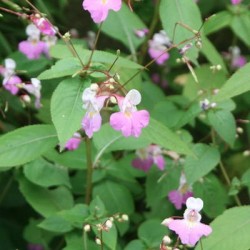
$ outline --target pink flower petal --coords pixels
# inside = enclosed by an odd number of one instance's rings
[[[169,192],[168,197],[170,201],[175,207],[176,209],[180,210],[182,208],[183,200],[182,194],[181,194],[179,190],[173,190]]]
[[[66,144],[65,147],[67,149],[73,151],[71,150],[76,150],[79,146],[81,142],[81,138],[76,138],[72,137],[74,138],[69,139]]]
[[[87,112],[84,117],[82,122],[82,126],[85,131],[85,132],[90,139],[92,137],[94,132],[96,132],[100,129],[102,120],[100,113],[96,112],[95,113],[91,112]]]
[[[7,90],[13,95],[16,95],[18,93],[19,89],[16,85],[22,82],[22,80],[17,76],[12,76],[9,78],[4,80],[3,87]]]
[[[162,155],[158,155],[154,157],[154,162],[156,165],[160,170],[164,170],[165,164],[165,160],[163,156]]]
[[[26,55],[28,59],[39,59],[42,53],[44,52],[46,48],[46,44],[44,42],[40,41],[36,42],[27,41],[24,41],[20,42],[18,47],[20,52],[21,52]]]
[[[149,51],[149,54],[152,59],[156,59],[156,63],[160,65],[164,64],[167,59],[168,61],[169,55],[166,51],[163,55],[164,50],[158,50],[154,48],[149,48],[148,53]]]
[[[153,164],[153,159],[151,158],[143,159],[137,158],[132,161],[132,166],[139,169],[144,170],[142,171],[146,172],[150,169]]]

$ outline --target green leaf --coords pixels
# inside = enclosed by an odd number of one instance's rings
[[[104,181],[94,187],[93,192],[93,197],[98,196],[99,196],[105,205],[106,208],[109,214],[121,213],[132,214],[134,210],[134,206],[133,199],[131,194],[125,186],[121,186],[120,184],[110,181]]]
[[[208,173],[214,168],[216,167],[220,160],[220,156],[219,152],[216,148],[203,144],[197,144],[193,146],[193,151],[195,155],[196,156],[188,156],[186,159],[184,166],[184,170],[187,180],[190,185],[192,184],[200,178],[204,176]]]
[[[221,65],[223,71],[227,72],[227,69],[224,61],[221,55],[217,50],[214,45],[210,42],[210,40],[205,37],[203,37],[202,40],[203,46],[201,51],[205,56],[209,62],[213,65]]]
[[[51,108],[52,120],[55,126],[57,132],[61,147],[63,148],[65,144],[81,126],[81,121],[83,118],[85,112],[82,107],[82,96],[83,90],[86,85],[90,83],[89,79],[83,79],[76,78],[72,79],[67,79],[62,81],[56,89],[53,94],[51,102]]]
[[[81,70],[81,65],[78,59],[74,58],[66,58],[56,62],[56,64],[49,69],[41,73],[38,77],[40,80],[57,78],[61,77],[68,76],[72,75]]]
[[[64,233],[69,232],[73,229],[69,222],[66,221],[61,217],[57,215],[52,215],[41,222],[38,226],[43,229],[49,231],[59,233]]]
[[[230,25],[231,21],[232,21],[233,17],[231,13],[227,11],[222,11],[218,13],[217,13],[209,18],[205,23],[204,26],[204,30],[206,35],[212,34],[213,33]]]
[[[194,1],[190,0],[181,1],[177,0],[165,0],[160,2],[160,16],[164,29],[167,33],[170,38],[177,44],[187,39],[193,38],[195,34],[180,25],[176,25],[176,23],[180,23],[184,25],[189,26],[191,30],[199,30],[202,24],[201,15],[196,3]],[[189,53],[192,51],[191,58],[194,62],[198,56],[198,49],[194,46]]]
[[[147,140],[151,143],[157,144],[167,149],[169,149],[177,152],[180,153],[188,155],[192,155],[192,152],[189,148],[187,144],[182,141],[179,137],[168,128],[161,123],[157,121],[152,118],[150,118],[150,122],[148,126],[147,127],[143,129],[141,137],[144,138],[149,139]]]
[[[249,31],[250,23],[250,17],[248,13],[244,13],[246,14],[236,15],[234,16],[231,25],[231,27],[235,34],[248,46],[250,46],[250,29]]]
[[[91,202],[89,206],[90,213],[96,218],[104,217],[103,216],[107,213],[104,203],[100,198],[99,196],[96,196]]]
[[[20,178],[19,176],[19,187],[21,192],[25,198],[28,203],[32,206],[34,210],[46,217],[50,216],[59,211],[72,208],[73,204],[73,199],[72,195],[68,190],[67,188],[63,187],[59,187],[55,189],[51,190],[46,189],[33,184],[21,176]]]
[[[202,181],[200,181],[196,182],[193,186],[193,191],[195,195],[195,197],[197,197],[201,198],[204,202],[204,209],[203,207],[204,212],[208,217],[213,218],[214,218],[221,214],[226,208],[226,206],[228,202],[228,197],[225,188],[217,177],[211,174],[207,175],[209,176],[204,177]]]
[[[236,134],[236,123],[232,113],[226,110],[210,110],[208,113],[208,119],[210,123],[215,130],[222,139],[224,140],[232,147],[234,143]]]
[[[145,246],[143,242],[140,240],[134,240],[130,242],[129,241],[128,246],[127,244],[124,250],[145,250]]]
[[[7,167],[19,165],[26,163],[33,160],[54,147],[57,143],[57,139],[56,132],[53,126],[49,125],[33,125],[17,129],[4,135],[0,137],[0,167]]]
[[[137,138],[133,137],[124,137],[119,131],[115,131],[110,125],[111,124],[105,123],[107,124],[102,125],[101,129],[96,133],[94,134],[93,139],[94,143],[100,154],[100,152],[108,152],[116,150],[132,150],[141,148],[146,147],[149,143],[147,139],[141,137]]]
[[[95,50],[94,54],[93,55],[92,61],[98,63],[102,63],[110,65],[114,62],[117,58],[116,54],[110,53],[108,52]],[[73,57],[66,45],[59,44],[54,46],[53,46],[50,52],[51,52],[51,56],[60,59],[68,58],[72,58]],[[133,69],[138,69],[142,68],[142,66],[128,59],[124,58],[120,55],[118,60],[117,60],[115,65],[126,68]],[[82,60],[84,64],[87,64],[92,51],[84,49],[80,45],[76,45],[74,46],[78,54]]]
[[[130,49],[131,54],[136,54],[136,49],[143,41],[143,39],[136,36],[134,32],[135,30],[140,29],[146,28],[146,27],[137,15],[129,9],[127,5],[124,3],[119,11],[120,12],[110,12],[102,27],[102,31],[109,36],[120,41],[121,42],[129,49]]]
[[[138,237],[146,244],[148,248],[151,248],[158,247],[161,242],[163,237],[166,233],[166,227],[165,227],[161,225],[161,221],[157,220],[148,220],[141,224],[141,225],[138,230]]]
[[[218,102],[223,100],[228,99],[246,92],[250,90],[249,71],[250,73],[250,62],[243,67],[241,68],[233,74],[231,78],[223,85],[218,94],[214,96],[213,100]]]
[[[58,185],[64,185],[70,188],[71,186],[69,179],[68,172],[66,168],[60,166],[53,165],[41,158],[24,165],[24,174],[26,178],[35,184],[44,187],[48,187]]]
[[[227,210],[220,216],[215,219],[211,224],[213,231],[210,236],[202,240],[203,249],[208,250],[227,250],[231,249],[244,250],[249,250],[250,221],[250,216],[249,218],[250,210],[250,206],[244,206],[242,207],[235,207]],[[200,244],[198,244],[195,250],[200,250]]]
[[[54,149],[54,150],[47,151],[44,155],[45,158],[58,164],[69,168],[78,169],[85,169],[86,167],[86,158],[84,157],[85,153],[85,145],[83,144],[81,144],[79,148],[77,150],[71,151],[67,151],[61,152],[61,153]]]

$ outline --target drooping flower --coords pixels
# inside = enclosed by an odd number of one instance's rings
[[[35,78],[31,78],[31,84],[26,84],[22,87],[31,94],[34,95],[35,99],[35,106],[38,110],[41,106],[41,86],[42,88],[41,83],[41,81],[39,79]]]
[[[184,173],[181,173],[180,179],[180,183],[178,188],[177,190],[173,190],[169,192],[168,197],[171,203],[174,204],[175,208],[179,210],[180,209],[182,208],[182,205],[186,203],[186,201],[188,198],[193,196],[192,190],[191,187],[188,186]]]
[[[76,150],[79,146],[81,142],[81,137],[80,133],[76,132],[77,133],[74,133],[73,137],[69,139],[66,143],[65,148],[71,151]]]
[[[232,46],[234,47],[230,47],[229,49],[231,56],[230,55],[231,59],[231,68],[233,69],[237,69],[243,67],[247,62],[246,58],[243,56],[241,54],[240,48],[236,46]]]
[[[156,63],[160,65],[164,64],[167,59],[169,58],[169,54],[166,52],[164,54],[164,52],[171,44],[171,42],[165,31],[162,30],[158,33],[154,34],[153,39],[151,40],[149,40],[149,51],[148,49],[149,54],[152,59],[156,59]]]
[[[136,168],[140,169],[146,172],[147,171],[151,168],[151,167],[154,163],[160,170],[163,170],[165,165],[165,160],[163,156],[162,157],[162,152],[161,148],[157,145],[151,145],[146,148],[136,150],[136,155],[139,156],[132,161],[132,166]]]
[[[104,21],[107,18],[109,10],[119,11],[122,5],[122,0],[84,0],[82,5],[84,10],[90,11],[91,17],[95,23],[100,23]]]
[[[242,1],[243,0],[231,0],[231,3],[234,5],[240,4]]]
[[[15,95],[18,93],[19,89],[18,85],[23,81],[17,76],[16,75],[15,71],[16,67],[16,64],[14,60],[10,58],[6,58],[4,62],[4,67],[1,67],[0,73],[3,77],[3,87],[7,90],[12,94]]]
[[[42,34],[49,36],[55,36],[56,32],[56,28],[50,23],[48,19],[45,18],[40,16],[39,14],[34,14],[36,15],[31,15],[30,18],[34,25],[39,29]]]
[[[25,41],[20,42],[18,46],[20,52],[21,52],[26,55],[28,59],[38,59],[45,50],[46,45],[45,42],[41,41],[40,40],[40,30],[33,24],[29,24],[26,28],[26,34],[28,35],[28,39]]]
[[[82,126],[85,131],[86,135],[90,138],[92,137],[94,132],[96,132],[100,129],[102,120],[100,113],[100,110],[103,108],[105,100],[108,96],[97,96],[97,93],[99,88],[97,84],[91,84],[91,86],[90,87],[85,89],[82,96],[83,104],[83,108],[86,109],[86,113],[82,121]]]
[[[142,128],[146,127],[148,125],[149,121],[149,115],[148,111],[144,110],[137,111],[136,105],[138,105],[141,101],[141,96],[140,92],[134,89],[131,89],[124,98],[122,97],[117,97],[118,103],[120,110],[120,112],[113,113],[110,117],[110,124],[114,129],[122,132],[123,136],[127,137],[130,136],[139,137],[141,133]]]
[[[44,247],[43,246],[39,244],[35,244],[29,243],[27,247],[28,247],[28,250],[44,250]]]
[[[166,219],[161,223],[166,226],[171,230],[172,230],[179,236],[182,243],[182,244],[186,244],[192,246],[193,246],[199,241],[202,236],[207,236],[212,233],[212,228],[209,226],[200,222],[201,218],[200,212],[203,207],[203,201],[199,198],[189,197],[186,202],[187,209],[185,210],[184,215],[184,219],[174,219],[170,218]]]

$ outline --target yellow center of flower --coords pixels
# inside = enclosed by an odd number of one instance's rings
[[[107,0],[101,0],[101,1],[104,6],[107,2]]]

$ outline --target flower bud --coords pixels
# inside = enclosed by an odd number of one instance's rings
[[[236,128],[237,133],[242,134],[244,132],[242,128],[241,127],[237,127],[237,130]]]
[[[122,214],[122,217],[121,217],[123,221],[128,221],[129,219],[128,215],[126,214]]]
[[[105,226],[109,229],[111,229],[113,224],[111,220],[107,220],[105,223]]]
[[[102,243],[100,239],[98,238],[96,238],[95,241],[97,245],[102,245]]]
[[[167,235],[166,234],[163,238],[162,242],[166,245],[169,245],[171,242],[171,240],[169,236]]]
[[[91,228],[89,224],[86,224],[84,227],[84,231],[87,232],[89,232]]]

